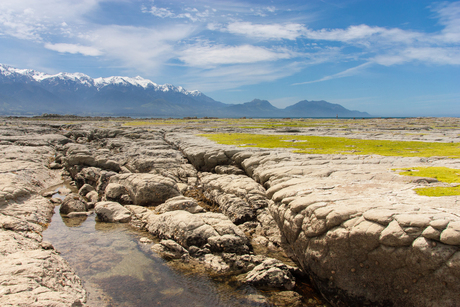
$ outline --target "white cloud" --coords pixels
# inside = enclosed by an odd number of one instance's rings
[[[153,6],[149,9],[143,7],[142,10],[145,13],[149,13],[156,17],[163,18],[186,19],[188,19],[194,22],[199,21],[203,21],[213,13],[207,9],[201,12],[198,9],[194,8],[187,7],[183,9],[187,13],[182,13],[178,14],[173,12],[170,8],[160,8]]]
[[[175,17],[176,15],[168,9],[164,8],[157,8],[156,6],[152,6],[148,12],[153,15],[157,17],[163,18],[170,17]]]
[[[315,31],[311,30],[307,30],[305,34],[306,38],[318,40],[343,41],[341,42],[355,41],[361,39],[366,39],[373,35],[380,33],[385,29],[377,27],[370,27],[366,25],[359,25],[357,26],[351,26],[346,29],[323,29]]]
[[[218,65],[238,64],[280,60],[281,59],[288,59],[293,57],[292,53],[286,50],[274,51],[264,48],[250,45],[234,46],[214,45],[216,46],[202,45],[195,45],[184,50],[179,57],[179,59],[188,65],[198,67],[212,67]]]
[[[162,28],[153,29],[144,27],[124,26],[114,26],[112,25],[99,28],[91,33],[89,37],[94,47],[104,52],[107,57],[120,62],[124,67],[150,75],[155,75],[164,64],[171,59],[177,56],[175,44],[179,41],[189,36],[195,29],[191,26],[180,25]]]
[[[341,42],[349,44],[371,48],[378,46],[378,48],[394,46],[394,44],[410,45],[416,42],[429,42],[433,40],[430,36],[425,34],[416,32],[403,30],[396,28],[389,29],[381,27],[372,27],[362,24],[363,25],[351,26],[345,29],[336,29],[306,30],[304,34],[307,39],[320,40]]]
[[[43,35],[48,35],[53,28],[61,28],[64,23],[69,24],[81,21],[81,16],[97,7],[99,2],[104,0],[83,0],[79,1],[45,0],[36,1],[34,0],[17,0],[13,1],[0,1],[0,33],[15,37],[21,39],[31,40],[39,42],[43,41]]]
[[[355,26],[351,26],[345,29],[328,29],[312,30],[301,24],[295,23],[277,24],[279,23],[265,24],[256,24],[249,22],[236,21],[230,23],[225,27],[212,27],[213,30],[218,30],[254,38],[271,39],[284,39],[293,40],[303,38],[314,40],[337,41],[337,42],[354,43],[361,45],[370,45],[370,42],[378,43],[401,42],[408,44],[417,40],[433,40],[428,37],[420,33],[402,30],[397,28],[389,29],[378,27],[372,27],[363,24]]]
[[[438,38],[443,41],[447,42],[456,43],[460,42],[460,2],[448,3],[444,2],[437,6],[433,9],[438,15],[440,24],[444,25],[445,27],[441,32],[441,34]]]
[[[299,37],[305,32],[306,28],[302,25],[293,23],[283,24],[254,24],[250,22],[234,22],[229,24],[226,28],[221,30],[234,34],[244,35],[250,37],[266,39],[283,39],[294,40]]]
[[[427,63],[443,65],[460,65],[460,47],[410,47],[405,49],[401,50],[395,54],[385,54],[376,56],[373,60],[374,62],[385,66],[389,66],[397,64],[401,64],[406,62],[415,61],[425,62]]]
[[[460,65],[460,47],[434,47],[436,48],[430,47],[416,48],[408,48],[401,53],[409,59],[414,60],[444,65],[442,64],[455,65]]]
[[[99,56],[103,54],[103,53],[96,48],[88,46],[83,46],[76,44],[57,43],[57,44],[46,43],[44,46],[45,48],[63,53],[68,53],[75,54],[79,53],[86,56]]]
[[[272,6],[268,7],[264,7],[260,8],[260,7],[255,8],[251,8],[250,10],[253,15],[261,17],[266,17],[269,15],[266,13],[270,13],[272,14],[276,12],[276,7]]]

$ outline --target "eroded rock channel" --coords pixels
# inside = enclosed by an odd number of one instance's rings
[[[244,305],[267,306],[312,306],[329,304],[337,306],[458,306],[460,289],[460,212],[456,197],[431,198],[415,195],[413,187],[430,184],[430,180],[416,180],[398,175],[392,168],[423,166],[445,166],[460,168],[456,159],[336,155],[302,155],[283,150],[251,149],[220,145],[195,135],[201,132],[175,127],[161,129],[123,127],[118,124],[101,129],[97,123],[63,124],[4,122],[2,129],[0,228],[2,238],[0,306],[80,306],[89,304],[87,290],[74,270],[42,235],[51,219],[56,203],[66,222],[87,225],[96,218],[103,225],[124,225],[136,231],[126,249],[136,249],[145,257],[160,257],[176,270],[205,273],[213,279],[230,281],[240,293],[237,301]],[[65,178],[75,187],[61,202],[48,189],[60,183]],[[306,295],[304,282],[309,279],[323,299]],[[103,253],[98,249],[87,253]]]

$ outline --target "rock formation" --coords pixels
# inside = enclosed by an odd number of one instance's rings
[[[311,278],[315,284],[333,306],[455,306],[459,303],[460,279],[459,269],[460,249],[460,227],[457,197],[430,198],[416,195],[413,188],[434,182],[400,176],[391,169],[399,167],[432,166],[446,166],[460,169],[460,161],[435,158],[430,159],[374,156],[320,155],[304,155],[273,151],[241,151],[236,153],[236,149],[219,145],[213,146],[206,140],[175,134],[170,137],[191,159],[197,169],[205,169],[216,162],[205,159],[205,152],[219,152],[222,157],[220,164],[234,164],[266,189],[266,195],[270,200],[269,209],[279,228],[292,257]]]
[[[49,242],[44,242],[41,233],[50,221],[55,205],[39,193],[61,181],[59,172],[49,170],[46,166],[55,153],[54,148],[71,141],[47,127],[33,126],[14,127],[1,127],[0,166],[0,306],[82,306],[86,301],[86,292],[83,287],[80,279],[66,261],[57,253]]]
[[[58,175],[62,172],[72,180],[78,190],[78,194],[68,191],[60,212],[69,216],[85,214],[94,207],[99,220],[110,222],[127,222],[156,236],[161,240],[150,249],[166,259],[203,267],[214,276],[237,276],[237,281],[263,289],[282,290],[270,301],[276,305],[301,306],[302,302],[295,290],[296,280],[305,273],[328,302],[335,306],[458,306],[460,290],[460,213],[457,196],[433,198],[416,195],[413,188],[438,184],[436,180],[401,176],[393,169],[402,167],[435,166],[460,167],[459,159],[386,157],[373,155],[303,155],[284,150],[251,149],[220,145],[198,136],[203,130],[192,130],[179,127],[150,129],[126,127],[111,123],[105,129],[89,123],[67,124],[1,126],[0,185],[0,234],[2,241],[0,272],[0,305],[10,306],[23,304],[32,306],[55,305],[77,306],[85,304],[86,294],[80,280],[49,243],[43,242],[40,234],[49,222],[54,208],[52,193],[40,193],[61,180]],[[283,249],[299,268],[259,252],[260,250],[279,251]]]

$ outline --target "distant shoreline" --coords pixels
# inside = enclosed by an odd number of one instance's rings
[[[420,118],[459,118],[460,116],[384,116],[362,117],[286,117],[205,117],[194,117],[172,116],[153,116],[149,117],[135,116],[113,116],[109,115],[105,116],[91,116],[67,114],[66,115],[56,114],[43,114],[41,115],[0,115],[0,118],[25,119],[47,119],[58,120],[69,119],[92,120],[107,120],[111,119],[132,120],[140,120],[138,119],[153,120],[178,119],[188,120],[197,119],[205,120],[220,119],[275,119],[279,120],[286,119],[284,120],[295,119],[370,119],[397,119]]]

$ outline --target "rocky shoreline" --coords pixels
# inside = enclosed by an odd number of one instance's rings
[[[86,304],[86,292],[79,278],[49,243],[42,241],[41,234],[51,218],[55,200],[43,191],[62,181],[61,175],[71,180],[79,192],[69,194],[60,206],[61,213],[73,218],[93,210],[101,221],[128,223],[162,239],[150,248],[166,259],[204,268],[211,274],[235,278],[239,283],[251,285],[259,289],[280,291],[265,301],[278,306],[310,306],[295,289],[296,279],[308,276],[327,302],[334,306],[460,306],[460,213],[457,196],[432,198],[416,195],[412,188],[439,184],[430,179],[399,176],[393,169],[402,167],[435,166],[460,167],[459,159],[344,155],[303,155],[284,150],[249,149],[216,144],[196,134],[220,128],[172,126],[126,127],[117,122],[81,122],[70,124],[47,121],[24,121],[7,118],[0,125],[1,145],[0,167],[0,234],[2,238],[0,273],[0,306],[81,306]],[[287,254],[295,263],[270,257],[270,251]],[[458,142],[458,133],[451,131],[441,141]],[[313,134],[311,129],[299,130],[295,133]],[[363,137],[376,133],[362,130]]]

